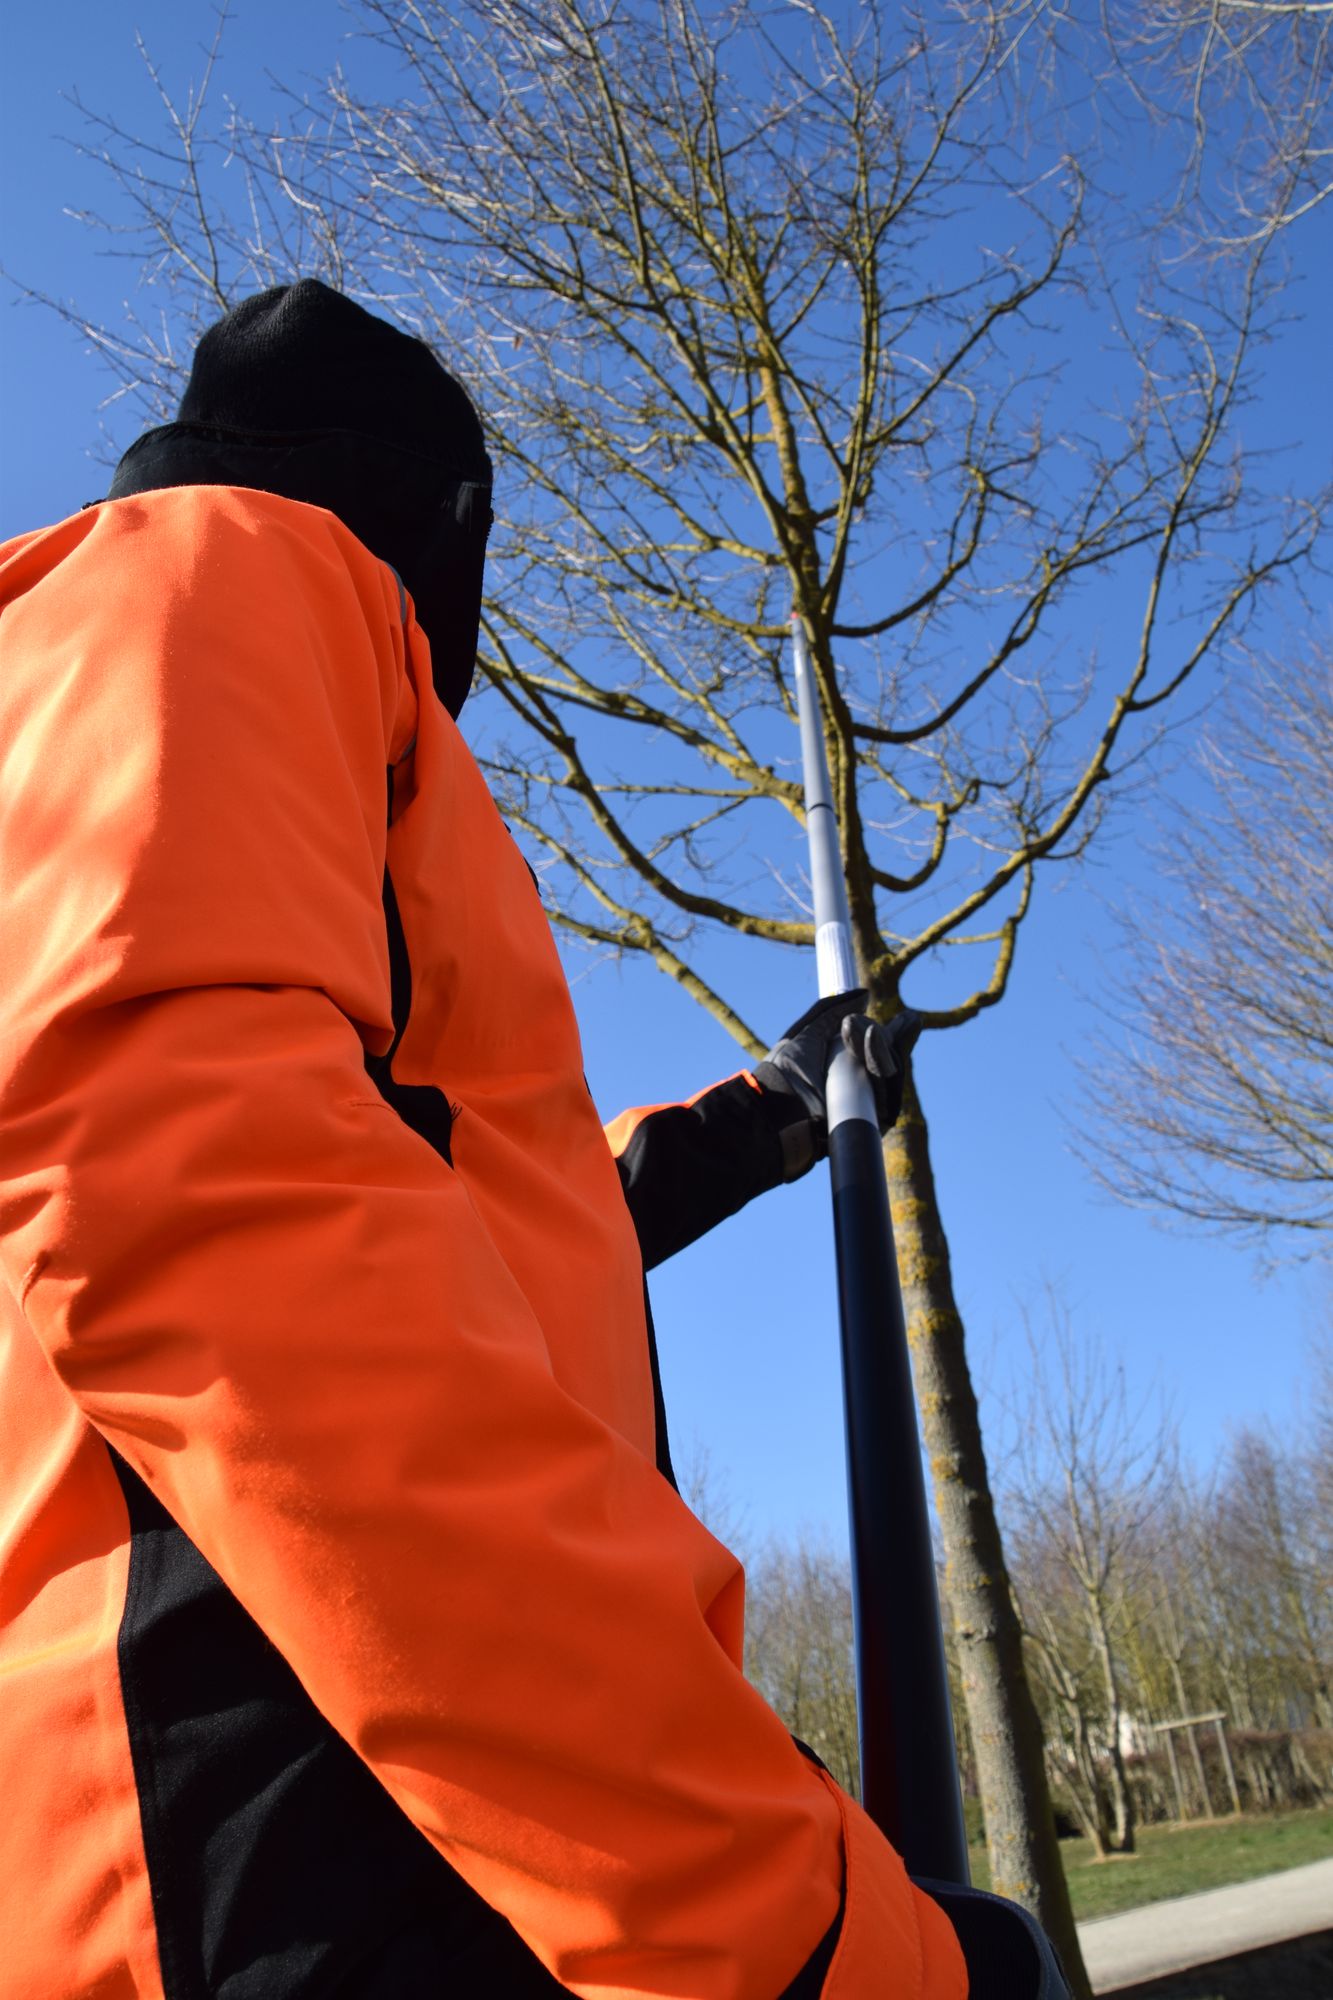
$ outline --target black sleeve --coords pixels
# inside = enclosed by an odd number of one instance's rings
[[[663,1261],[784,1178],[780,1133],[786,1106],[743,1074],[720,1083],[689,1102],[622,1114],[607,1130],[647,1269]]]

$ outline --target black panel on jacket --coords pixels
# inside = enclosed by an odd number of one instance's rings
[[[407,1085],[396,1081],[390,1068],[409,1020],[412,991],[411,969],[403,926],[392,880],[386,866],[383,885],[383,899],[390,961],[392,1017],[395,1035],[389,1051],[381,1056],[365,1055],[365,1067],[378,1092],[406,1123],[451,1165],[452,1110],[443,1092],[435,1086]]]
[[[672,1463],[655,1327],[647,1284],[645,1277],[644,1292],[644,1308],[654,1405],[655,1435],[655,1461],[657,1469],[678,1492],[679,1487]]]
[[[126,1601],[119,1637],[119,1663],[166,2000],[327,2000],[331,1994],[394,1994],[396,2000],[441,2000],[441,1968],[504,1967],[506,1982],[488,1990],[536,2000],[563,1991],[513,1930],[440,1856],[313,1704],[288,1664],[139,1477],[112,1453],[129,1512],[132,1540]],[[392,1984],[357,1983],[360,1967],[367,1982],[378,1964]]]
[[[643,1253],[645,1269],[653,1268],[783,1179],[782,1155],[777,1121],[768,1097],[742,1076],[721,1083],[690,1105],[671,1105],[649,1112],[637,1126],[618,1161],[621,1180]]]
[[[315,1707],[290,1667],[138,1475],[112,1452],[132,1527],[129,1577],[118,1647],[122,1692],[148,1866],[165,2000],[442,2000],[452,1994],[511,2000],[553,2000],[566,1992],[500,1914],[482,1900],[435,1850]],[[780,2000],[818,2000],[837,1938],[839,1921]]]

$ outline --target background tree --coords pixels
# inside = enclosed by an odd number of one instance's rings
[[[1086,1067],[1093,1118],[1079,1147],[1106,1187],[1135,1205],[1292,1250],[1324,1249],[1333,1223],[1333,656],[1306,641],[1266,663],[1202,757],[1212,794],[1204,807],[1176,806],[1168,816],[1161,857],[1172,903],[1135,902],[1122,914],[1120,968],[1113,984],[1122,1034],[1100,1040]]]
[[[1283,1450],[1271,1434],[1246,1428],[1232,1439],[1215,1503],[1214,1542],[1219,1566],[1225,1564],[1232,1593],[1241,1585],[1244,1601],[1234,1607],[1238,1630],[1247,1637],[1252,1658],[1263,1666],[1261,1676],[1252,1676],[1249,1686],[1251,1713],[1270,1728],[1309,1720],[1318,1728],[1333,1730],[1333,1606],[1327,1590],[1326,1555],[1328,1524],[1309,1511],[1310,1488],[1317,1471],[1303,1455]]]
[[[1046,1762],[1056,1800],[1068,1806],[1099,1859],[1114,1851],[1114,1805],[1107,1777],[1105,1746],[1108,1739],[1102,1699],[1104,1687],[1090,1643],[1085,1604],[1055,1542],[1037,1535],[1024,1539],[1021,1533],[1008,1542],[1025,1637],[1025,1653],[1031,1667],[1042,1717]]]
[[[1158,121],[1185,124],[1190,135],[1179,179],[1179,202],[1193,213],[1193,229],[1209,250],[1251,242],[1275,225],[1286,228],[1310,215],[1333,191],[1333,122],[1330,118],[1330,81],[1333,77],[1333,6],[1323,0],[1119,0],[1104,10],[1110,45],[1137,97]]]
[[[1276,276],[1268,236],[1173,291],[1139,214],[1097,188],[1096,126],[1078,133],[1068,72],[1024,65],[1046,12],[1035,0],[914,15],[875,8],[699,11],[686,0],[360,0],[370,37],[402,65],[398,97],[365,95],[341,72],[276,135],[233,122],[225,143],[247,177],[238,209],[220,202],[198,95],[151,146],[102,123],[97,147],[138,216],[150,274],[167,294],[167,329],[88,330],[154,414],[177,390],[192,328],[247,291],[298,272],[327,276],[418,330],[476,387],[502,469],[483,668],[495,700],[478,742],[509,816],[531,843],[557,923],[600,948],[644,952],[756,1054],[767,1044],[715,970],[709,937],[809,948],[786,622],[793,608],[809,635],[839,813],[858,962],[879,1017],[913,998],[933,1032],[960,1026],[1002,999],[1038,882],[1085,850],[1168,705],[1315,543],[1319,508],[1288,503],[1248,461],[1236,424]],[[951,1606],[996,1885],[1036,1908],[1077,1976],[1078,1961],[964,1347],[920,1096],[913,1090],[885,1152]],[[1079,387],[1060,372],[1089,336],[1105,348]]]
[[[800,1540],[794,1547],[770,1541],[747,1567],[746,1673],[793,1733],[813,1749],[852,1797],[860,1797],[859,1748],[853,1644],[851,1584],[849,1562],[825,1546]]]
[[[1069,1807],[1099,1857],[1121,1849],[1125,1806],[1132,1823],[1246,1810],[1288,1809],[1326,1802],[1333,1793],[1333,1738],[1328,1699],[1333,1684],[1327,1446],[1333,1387],[1327,1344],[1315,1343],[1302,1408],[1290,1426],[1239,1430],[1202,1477],[1179,1461],[1174,1423],[1147,1398],[1135,1404],[1102,1343],[1051,1293],[1049,1327],[1036,1345],[1026,1393],[996,1430],[1006,1443],[999,1480],[1001,1508],[1056,1799]],[[1211,1724],[1183,1727],[1169,1746],[1153,1725],[1222,1711],[1227,1749]]]
[[[1231,1440],[1206,1479],[1183,1487],[1173,1508],[1172,1533],[1157,1559],[1159,1608],[1154,1622],[1176,1664],[1175,1715],[1224,1709],[1243,1802],[1264,1809],[1326,1801],[1333,1791],[1333,1732],[1328,1699],[1333,1683],[1333,1630],[1329,1617],[1329,1512],[1319,1503],[1330,1395],[1326,1359],[1315,1349],[1308,1404],[1284,1431],[1243,1429]],[[1205,1730],[1200,1741],[1187,1737],[1201,1810],[1212,1811],[1230,1789]]]
[[[1163,1498],[1156,1525],[1142,1618],[1129,1635],[1129,1672],[1140,1717],[1144,1723],[1172,1721],[1208,1710],[1212,1704],[1197,1691],[1207,1683],[1209,1696],[1215,1692],[1215,1674],[1206,1669],[1203,1651],[1200,1582],[1205,1499],[1193,1484],[1178,1480]],[[1197,1731],[1191,1726],[1183,1732],[1201,1813],[1211,1814],[1212,1799]],[[1174,1803],[1177,1813],[1184,1811],[1179,1795]],[[1159,1744],[1159,1767],[1165,1746]],[[1174,1784],[1178,1763],[1171,1766]]]
[[[1015,1547],[1025,1625],[1060,1715],[1075,1802],[1099,1853],[1134,1851],[1136,1810],[1126,1771],[1127,1734],[1131,1719],[1126,1700],[1127,1649],[1148,1610],[1160,1519],[1178,1477],[1175,1427],[1163,1411],[1153,1418],[1145,1401],[1133,1401],[1120,1366],[1075,1333],[1069,1308],[1054,1288],[1047,1287],[1047,1325],[1039,1338],[1028,1319],[1029,1361],[1004,1507]]]
[[[996,1431],[1003,1445],[997,1484],[1054,1794],[1100,1858],[1115,1853],[1118,1787],[1138,1824],[1227,1813],[1236,1782],[1244,1811],[1326,1804],[1333,1795],[1333,1730],[1325,1722],[1333,1661],[1327,1493],[1333,1378],[1327,1346],[1315,1344],[1301,1420],[1278,1433],[1240,1433],[1200,1478],[1179,1464],[1175,1425],[1150,1400],[1134,1406],[1101,1341],[1053,1294],[1049,1329],[1038,1342],[1033,1391]],[[747,1672],[791,1729],[814,1746],[854,1795],[858,1784],[848,1561],[825,1544],[772,1538],[748,1552]],[[744,1527],[710,1469],[697,1455],[684,1484],[691,1505],[728,1543],[745,1546]],[[1212,1725],[1182,1727],[1171,1751],[1152,1725],[1222,1710],[1226,1718],[1226,1757]],[[975,1765],[959,1694],[959,1759],[969,1797]]]

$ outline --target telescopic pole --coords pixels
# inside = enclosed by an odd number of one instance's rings
[[[968,1859],[908,1347],[872,1085],[860,1061],[840,1047],[828,1071],[827,1096],[846,1426],[857,1692],[863,1803],[914,1875],[967,1886]],[[815,920],[818,985],[823,997],[858,985],[834,807],[831,802],[819,706],[803,624],[792,619]]]

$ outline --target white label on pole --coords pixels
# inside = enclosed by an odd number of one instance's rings
[[[825,998],[858,986],[854,959],[846,926],[840,922],[830,922],[817,926],[816,935],[817,976],[820,995]]]
[[[829,1068],[826,1086],[826,1101],[829,1132],[852,1120],[864,1121],[874,1129],[878,1126],[873,1086],[862,1064],[843,1047],[838,1047]]]

